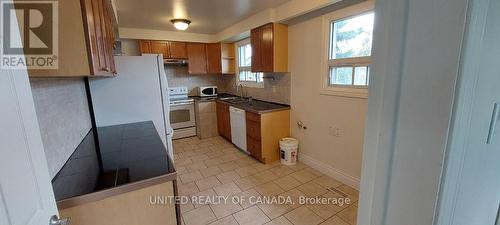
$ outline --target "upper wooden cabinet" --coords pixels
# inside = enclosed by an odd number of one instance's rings
[[[275,23],[270,23],[251,30],[251,36],[250,38],[252,50],[252,72],[266,72],[270,73],[281,72],[288,72],[288,29],[287,25]]]
[[[206,74],[207,72],[207,61],[206,48],[206,44],[202,43],[188,43],[187,45],[188,61],[188,73],[191,74]]]
[[[209,43],[211,44],[206,44],[206,48],[207,66],[207,73],[210,74],[218,74],[222,73],[222,64],[221,58],[222,60],[221,51],[221,43]]]
[[[188,58],[187,50],[187,46],[185,42],[169,42],[170,58],[179,59],[184,59]]]
[[[159,41],[156,40],[139,40],[140,53],[149,54],[147,53],[156,54],[162,54],[164,59],[187,59],[187,52],[186,43],[184,42]]]
[[[113,50],[115,39],[115,19],[110,0],[65,0],[63,1],[58,1],[59,6],[58,49],[57,59],[58,61],[58,69],[44,70],[28,68],[29,77],[62,77],[105,76],[112,76],[116,73],[113,55]]]

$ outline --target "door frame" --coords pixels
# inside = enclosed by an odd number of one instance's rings
[[[373,72],[377,76],[371,76],[370,81],[368,111],[365,129],[365,139],[363,155],[360,197],[360,202],[358,214],[358,224],[382,225],[389,224],[386,220],[389,200],[389,191],[396,191],[390,185],[392,177],[393,179],[396,142],[398,138],[398,119],[401,114],[400,109],[401,94],[404,90],[402,84],[404,78],[402,74],[404,66],[409,17],[411,13],[418,13],[423,8],[415,9],[411,0],[375,0],[376,23],[374,32],[373,59]],[[448,1],[449,4],[459,4],[467,9],[467,20],[463,24],[464,34],[462,38],[462,51],[456,56],[461,59],[456,69],[459,85],[455,84],[455,89],[450,103],[452,106],[448,131],[453,127],[459,126],[458,122],[470,115],[470,107],[472,99],[470,93],[474,91],[469,89],[474,83],[475,77],[461,78],[459,71],[464,71],[474,64],[474,52],[469,50],[477,45],[481,38],[476,30],[478,25],[484,26],[485,21],[481,16],[486,14],[487,7],[484,7],[485,2],[491,0],[484,0],[480,3],[468,0],[458,2]],[[441,203],[449,203],[449,196],[442,194],[443,190],[440,185],[435,204],[427,207],[435,207],[433,219],[433,224],[436,224],[436,215],[443,212],[444,208],[450,205],[438,204],[438,198],[442,199]],[[459,140],[465,133],[458,133],[445,141],[443,153],[447,154],[453,137]],[[461,153],[454,153],[454,159],[459,159]],[[440,171],[441,183],[443,182],[443,171]],[[442,16],[428,19],[447,19]],[[400,159],[408,156],[399,154]],[[448,162],[448,168],[452,164],[457,162]],[[469,10],[472,4],[478,5]],[[409,206],[416,203],[408,202]],[[414,196],[413,192],[407,194]],[[428,7],[434,7],[430,3]],[[382,27],[376,24],[384,24]],[[439,49],[442,46],[434,46]],[[465,54],[464,58],[459,56]],[[446,156],[449,160],[451,156]]]
[[[464,36],[464,44],[462,53],[459,79],[456,92],[449,138],[446,151],[444,169],[442,175],[440,191],[434,224],[439,225],[452,225],[455,211],[456,201],[459,195],[459,184],[465,164],[464,156],[468,153],[470,126],[473,115],[475,94],[477,90],[477,85],[479,77],[480,61],[480,57],[487,21],[489,7],[491,0],[475,0],[469,1],[468,14],[468,19],[466,27],[467,31]]]

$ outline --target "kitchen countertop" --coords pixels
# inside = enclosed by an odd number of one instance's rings
[[[97,128],[100,150],[95,150],[92,131],[87,136],[53,180],[54,193],[59,209],[66,208],[85,203],[136,190],[176,179],[176,172],[164,146],[152,122],[143,122],[103,127]]]
[[[228,94],[220,94],[216,97],[191,97],[196,101],[200,102],[213,101],[217,101],[222,102],[231,106],[245,110],[251,112],[260,114],[272,112],[285,110],[289,110],[290,106],[288,105],[270,102],[259,100],[253,99],[252,101],[248,101],[248,98],[245,99],[245,101],[239,101],[223,100],[223,98],[229,98],[234,97],[239,98],[239,96]]]

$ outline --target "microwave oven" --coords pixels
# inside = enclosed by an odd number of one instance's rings
[[[203,86],[201,87],[197,87],[197,93],[199,97],[210,97],[217,96],[218,92],[217,91],[217,86]]]

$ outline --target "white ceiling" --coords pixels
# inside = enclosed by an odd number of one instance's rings
[[[175,31],[175,27],[170,23],[170,19],[177,18],[185,18],[190,19],[192,23],[186,32],[206,34],[215,34],[232,25],[263,10],[280,5],[290,0],[116,0],[116,4],[118,15],[119,27],[136,28],[160,30]]]

